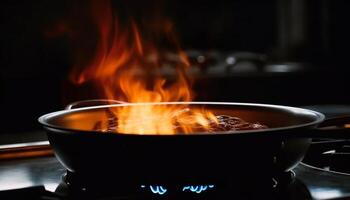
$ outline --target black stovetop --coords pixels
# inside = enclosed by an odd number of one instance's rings
[[[64,184],[62,177],[67,172],[60,164],[56,158],[52,156],[41,157],[8,161],[2,161],[0,164],[0,191],[0,195],[5,190],[16,189],[37,186],[44,186],[47,191],[54,192],[48,194],[54,194],[65,193]],[[279,199],[324,199],[344,197],[350,194],[350,175],[323,170],[301,163],[293,170],[295,173],[295,179],[285,188],[280,193]],[[213,184],[193,185],[179,186],[179,192],[190,194],[193,198],[201,197],[201,200],[207,194],[216,190],[220,190],[220,186]],[[135,194],[123,195],[123,198],[129,197],[129,199],[137,199],[141,197],[149,197],[153,198],[163,197],[160,193],[164,192],[167,188],[156,183],[153,185],[139,185],[139,189],[140,193]],[[225,191],[226,195],[231,194],[235,197],[239,197],[232,187],[230,191]],[[252,193],[257,192],[254,188],[250,188]],[[118,196],[116,199],[122,198]],[[243,198],[235,198],[238,199],[245,199]]]

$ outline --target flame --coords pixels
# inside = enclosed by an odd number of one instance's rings
[[[110,1],[104,0],[102,1],[94,1],[92,6],[94,15],[95,24],[97,25],[99,38],[96,47],[96,52],[88,66],[76,66],[71,73],[70,79],[77,84],[83,84],[89,82],[93,82],[99,89],[101,98],[114,99],[133,103],[152,102],[166,102],[189,101],[193,100],[193,93],[190,88],[190,82],[186,75],[186,71],[190,65],[189,61],[185,53],[181,49],[175,36],[172,23],[164,17],[159,18],[155,21],[149,22],[150,26],[144,26],[141,32],[140,25],[136,20],[131,20],[127,23],[123,23],[117,19],[116,15],[112,12]],[[167,106],[146,105],[142,106],[127,106],[112,110],[118,120],[117,133],[123,133],[146,134],[175,134],[179,132],[185,133],[189,133],[199,130],[208,130],[211,123],[218,122],[214,114],[203,109],[190,109],[183,105],[176,105],[172,104]],[[160,37],[164,38],[168,41],[171,47],[175,52],[176,58],[172,65],[176,72],[176,76],[175,80],[169,80],[162,73],[162,68],[163,50],[156,45]]]

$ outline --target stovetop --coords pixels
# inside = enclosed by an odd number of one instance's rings
[[[48,191],[51,196],[55,194],[65,194],[67,185],[63,180],[66,170],[60,164],[56,158],[52,156],[41,157],[7,161],[2,161],[0,167],[0,195],[5,190],[33,187],[29,189],[43,192],[41,188],[32,186],[43,186]],[[350,175],[328,171],[317,168],[301,163],[293,170],[296,178],[288,186],[279,191],[279,199],[328,199],[344,197],[350,195]],[[189,197],[205,199],[204,196],[212,194],[217,195],[222,186],[213,184],[205,184],[201,185],[187,185],[179,186],[176,194],[183,195]],[[156,183],[153,185],[143,185],[140,183],[139,188],[135,188],[140,192],[127,195],[119,196],[112,199],[119,199],[123,198],[132,199],[138,199],[142,197],[156,198],[170,196],[175,196],[167,194],[168,190],[165,186],[159,185]],[[233,197],[240,197],[232,187],[230,191],[225,191],[226,198],[229,193],[234,194]],[[90,194],[87,192],[84,193],[83,189],[80,194]],[[253,193],[257,192],[251,188]],[[244,197],[235,199],[246,199]]]

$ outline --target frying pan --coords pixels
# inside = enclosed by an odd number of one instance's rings
[[[39,121],[47,132],[48,138],[57,158],[68,171],[90,179],[102,180],[107,178],[122,182],[126,182],[132,180],[145,182],[149,181],[166,182],[170,180],[174,182],[202,182],[225,178],[236,180],[249,180],[255,177],[266,176],[275,176],[291,170],[303,159],[312,138],[318,137],[325,138],[350,138],[350,129],[338,127],[339,120],[326,120],[323,114],[315,111],[294,107],[275,105],[244,103],[203,102],[177,102],[155,103],[122,103],[116,104],[109,100],[94,100],[82,102],[69,106],[69,110],[58,111],[41,116]],[[190,108],[200,108],[204,107],[218,115],[227,115],[239,117],[249,122],[258,122],[266,125],[270,128],[259,130],[230,131],[213,133],[197,133],[182,135],[144,135],[98,132],[91,129],[96,120],[109,109],[118,109],[125,106],[168,106],[171,105],[186,105]],[[340,120],[342,126],[350,121],[347,117]],[[96,103],[100,105],[91,106]]]

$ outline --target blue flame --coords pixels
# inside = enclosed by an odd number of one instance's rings
[[[187,185],[182,188],[182,191],[185,192],[187,191],[199,194],[202,193],[207,190],[211,189],[215,187],[215,185]],[[148,188],[149,186],[150,191],[154,194],[163,195],[168,192],[167,188],[163,186],[159,185],[150,185],[148,186],[144,185],[140,185],[141,188]]]
[[[209,189],[210,188],[214,188],[214,185],[192,185],[190,186],[184,186],[182,190],[183,191],[190,191],[198,194],[203,192]]]
[[[167,191],[167,189],[165,187],[161,186],[153,186],[151,185],[149,186],[152,192],[152,193],[162,195],[166,193]]]

